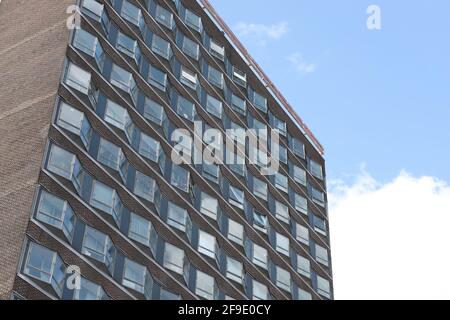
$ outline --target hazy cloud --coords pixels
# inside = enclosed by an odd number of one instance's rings
[[[277,40],[284,36],[289,30],[287,22],[282,22],[275,24],[267,25],[263,24],[247,23],[241,22],[236,25],[234,29],[238,37],[254,37],[264,45],[268,40]]]
[[[300,52],[296,52],[289,56],[288,59],[294,66],[297,71],[301,73],[312,73],[316,71],[316,64],[312,63],[306,61],[303,56]]]

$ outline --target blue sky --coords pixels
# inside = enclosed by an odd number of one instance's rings
[[[364,1],[358,0],[328,1],[282,0],[275,2],[255,0],[210,0],[217,11],[237,34],[250,52],[314,132],[326,149],[328,178],[350,179],[359,173],[361,164],[380,182],[392,181],[403,169],[416,176],[432,176],[450,182],[449,150],[450,130],[450,36],[450,0],[418,1],[398,0],[394,1],[380,0]],[[381,8],[382,26],[381,31],[369,31],[366,26],[368,5],[376,4]]]

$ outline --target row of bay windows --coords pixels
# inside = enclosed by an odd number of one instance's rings
[[[156,255],[155,241],[159,238],[150,221],[136,215],[124,206],[116,190],[96,180],[84,169],[76,156],[52,143],[49,152],[46,167],[49,171],[71,181],[77,193],[94,208],[111,216],[121,231],[132,239],[150,248],[153,255]],[[218,246],[215,237],[197,228],[193,223],[187,210],[168,200],[160,191],[153,179],[140,173],[140,179],[134,179],[134,185],[131,189],[138,197],[142,197],[153,204],[160,217],[171,227],[186,234],[191,243],[200,253],[209,258],[214,259],[219,266],[224,264],[221,260],[222,251]],[[220,228],[230,240],[244,247],[247,255],[254,264],[268,271],[275,284],[280,288],[295,295],[297,291],[291,278],[289,272],[273,264],[269,259],[267,250],[248,239],[244,233],[244,229],[242,225],[227,218],[223,212],[219,209],[217,200],[203,192],[198,188],[194,188],[193,198],[199,198],[200,202],[193,200],[201,213],[209,217],[215,216]],[[268,233],[271,244],[280,253],[290,258],[291,262],[297,269],[299,273],[315,282],[317,292],[323,296],[329,298],[330,294],[329,282],[312,271],[309,260],[296,253],[290,246],[288,238],[278,233],[267,224],[266,217],[253,211],[253,222],[255,227]],[[61,229],[69,242],[73,244],[75,225],[73,215],[65,216],[68,206],[62,199],[50,196],[40,198],[38,209],[37,219],[50,224]],[[312,242],[311,253],[319,263],[328,266],[328,250]],[[228,278],[243,285],[245,280],[243,267],[240,262],[240,272],[236,273],[229,270],[223,270]],[[176,257],[180,258],[176,268],[163,263],[167,269],[184,275],[186,261],[184,253]],[[110,271],[114,264],[105,255],[96,260],[104,262]],[[137,177],[137,171],[129,166],[128,175]],[[107,244],[111,245],[110,241],[104,241],[104,247],[100,252],[108,252]],[[238,200],[238,196],[230,196],[230,203]],[[217,295],[210,290],[211,295],[204,298],[213,298]],[[309,231],[305,228],[298,228],[299,233]],[[45,219],[49,216],[58,217],[54,220]],[[301,238],[305,243],[307,235],[303,234]],[[135,187],[144,181],[142,187]],[[235,266],[239,264],[235,262],[230,265]],[[51,204],[59,201],[60,205]],[[226,261],[233,259],[227,256]],[[218,290],[215,284],[213,290]],[[46,200],[42,206],[42,199]]]
[[[142,98],[133,76],[129,72],[115,64],[111,64],[109,80],[111,84],[129,93],[134,103],[144,116],[144,117],[157,125],[162,127],[168,141],[170,124],[163,107],[152,99],[145,97],[141,104]],[[267,126],[250,116],[248,122],[250,127],[257,131],[266,143],[266,147],[259,145],[261,150],[247,143],[245,129],[224,116],[223,120],[224,126],[235,130],[236,134],[232,138],[244,147],[248,146],[247,151],[248,156],[253,155],[253,163],[258,163],[262,168],[268,164],[268,154],[263,148],[267,148],[267,143],[272,146],[267,135]],[[65,77],[65,83],[90,97],[91,102],[96,108],[98,103],[98,92],[91,81],[91,74],[69,62]],[[325,193],[307,183],[306,171],[288,160],[288,153],[286,147],[278,145],[280,162],[286,165],[294,181],[308,188],[308,192],[315,204],[325,207]],[[131,136],[136,129],[133,124],[129,125],[130,119],[126,109],[108,100],[106,114],[108,119],[115,117],[113,125],[123,129]],[[177,93],[175,89],[171,93],[171,105],[180,116],[191,121],[196,119],[196,110],[194,104]],[[248,174],[244,157],[238,153],[231,155],[236,159],[235,164],[230,166],[231,170],[244,177]],[[277,188],[283,192],[288,193],[288,177],[280,173],[276,173],[273,177],[272,181]],[[289,143],[294,154],[305,159],[304,146],[299,140],[289,136]],[[321,165],[308,158],[307,163],[312,175],[323,178],[323,169]],[[82,50],[84,46],[80,44],[83,38],[93,37],[83,30],[77,30],[74,39],[74,45]],[[191,138],[179,136],[179,140],[187,142],[184,149],[190,154],[193,149]],[[205,135],[205,143],[210,143],[225,154],[223,139],[212,144],[213,140],[207,141]],[[149,79],[151,84],[161,77],[152,76],[151,67]],[[207,99],[205,109],[210,112],[209,104]],[[305,198],[300,197],[295,202],[304,202]],[[206,133],[211,128],[204,124]]]
[[[195,91],[205,110],[212,115],[223,120],[224,115],[222,102],[216,97],[207,94],[200,85],[196,74],[183,66],[172,56],[169,42],[150,32],[145,31],[144,37],[154,52],[171,61],[172,70],[182,84],[186,85]],[[149,69],[145,74],[148,78],[149,83],[155,87],[165,92],[170,91],[167,76],[164,72],[152,66],[142,62],[142,55],[137,41],[124,34],[110,23],[109,24],[110,41],[115,42],[118,50],[133,58],[139,66],[144,64],[140,71]],[[226,102],[235,111],[246,117],[246,101],[235,94],[224,83],[223,74],[211,66],[207,62],[199,59],[202,72],[209,82],[223,90]],[[282,136],[288,136],[289,145],[295,155],[305,159],[305,147],[303,143],[287,134],[286,124],[268,111],[270,125],[279,131]],[[96,51],[103,51],[96,38],[83,30],[78,30],[74,40],[74,46],[94,57]],[[144,26],[142,14],[139,8],[125,0],[123,1],[114,1],[114,5],[123,18],[138,26]],[[118,81],[120,87],[134,96],[133,90],[138,90],[132,75],[115,64],[111,72],[123,81]],[[156,20],[166,26],[177,31],[173,26],[173,17],[170,12],[149,0],[149,11]],[[197,44],[179,32],[175,32],[178,46],[189,56],[198,57],[199,48]],[[176,106],[177,112],[186,119],[193,122],[196,117],[196,111],[193,103],[183,98]],[[267,100],[249,87],[248,96],[255,106],[265,106],[263,111],[267,113]],[[308,161],[308,168],[314,177],[323,180],[323,169],[321,165],[313,161]],[[182,11],[182,15],[190,26],[195,25],[192,21],[202,21],[178,2],[177,7]],[[266,138],[268,129],[266,125],[249,115],[249,126],[262,131],[266,131]],[[287,150],[280,145],[280,160],[287,160]],[[97,20],[101,20],[106,14],[100,4]],[[215,49],[219,46],[204,33],[206,37]],[[101,71],[104,62],[98,63]],[[85,3],[96,2],[92,0],[85,0]],[[92,48],[87,51],[82,49],[87,47]],[[171,91],[169,98],[175,94]],[[132,15],[135,19],[129,19]]]

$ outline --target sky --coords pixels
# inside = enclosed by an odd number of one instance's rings
[[[450,252],[447,248],[450,241],[450,150],[448,142],[450,138],[450,0],[421,1],[403,0],[351,0],[331,1],[281,0],[274,2],[255,0],[209,0],[326,148],[330,226],[336,299],[450,299]],[[380,8],[381,30],[369,30],[367,24],[370,14],[366,11],[371,4]]]

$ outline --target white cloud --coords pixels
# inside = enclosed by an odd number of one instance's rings
[[[288,57],[288,59],[294,66],[298,72],[303,73],[311,73],[315,72],[316,68],[316,66],[314,63],[310,63],[306,62],[303,56],[300,52],[297,52]]]
[[[257,39],[261,44],[265,44],[267,40],[277,40],[286,34],[289,30],[287,22],[282,22],[275,24],[270,25],[249,23],[240,22],[236,25],[234,29],[238,37],[253,37]]]
[[[450,299],[450,186],[445,182],[432,177],[417,178],[403,172],[391,182],[384,184],[379,183],[367,173],[363,172],[354,184],[350,185],[337,181],[330,183],[330,228],[332,243],[333,268],[336,299]]]

